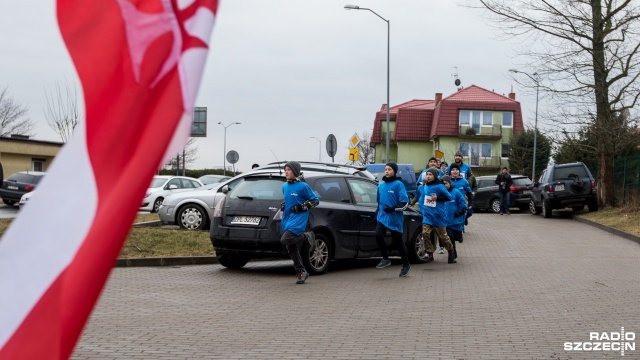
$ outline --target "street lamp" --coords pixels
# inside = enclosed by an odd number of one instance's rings
[[[536,169],[536,160],[537,138],[537,130],[538,114],[539,92],[539,76],[537,72],[533,72],[533,76],[525,72],[514,69],[508,70],[513,73],[521,73],[527,76],[536,83],[536,108],[535,112],[534,135],[534,144],[533,155],[532,176],[532,180],[535,181]]]
[[[319,162],[322,162],[321,157],[321,140],[316,137],[312,137],[314,136],[310,137],[311,138],[312,138],[316,139],[319,143]]]
[[[367,8],[362,8],[358,6],[354,5],[346,5],[343,7],[347,10],[367,10],[371,12],[383,20],[387,23],[388,36],[387,43],[387,93],[386,116],[386,163],[390,162],[390,110],[390,101],[389,97],[390,91],[389,84],[390,74],[389,76],[390,52],[390,21],[384,18],[372,10]]]
[[[218,122],[218,124],[223,126],[224,128],[224,142],[223,165],[223,173],[226,177],[226,132],[227,128],[235,124],[242,124],[239,122],[234,122],[228,125],[224,125],[222,122]]]

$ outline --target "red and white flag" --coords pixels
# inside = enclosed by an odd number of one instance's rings
[[[152,177],[164,160],[181,149],[189,136],[196,93],[200,83],[218,3],[213,0],[57,0],[57,16],[61,32],[82,83],[87,120],[77,129],[71,141],[62,148],[36,193],[0,241],[0,359],[65,359],[69,357],[96,302],[126,238]]]

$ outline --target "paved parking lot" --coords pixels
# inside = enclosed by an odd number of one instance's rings
[[[621,359],[621,351],[564,351],[564,342],[589,342],[589,332],[620,332],[621,328],[640,337],[640,245],[584,224],[556,216],[551,220],[522,213],[509,216],[475,214],[460,246],[458,264],[446,264],[446,255],[437,255],[434,263],[413,266],[408,278],[399,278],[399,258],[388,269],[375,269],[376,259],[335,264],[334,270],[324,275],[310,277],[306,285],[295,285],[291,261],[251,262],[242,270],[228,270],[219,265],[174,267],[116,268],[74,353],[73,359],[488,359]],[[638,350],[627,350],[622,359],[640,359],[639,339],[632,342]]]

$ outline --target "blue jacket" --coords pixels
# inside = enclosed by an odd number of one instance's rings
[[[473,196],[471,188],[468,183],[466,179],[460,177],[458,178],[451,178],[451,184],[462,193],[466,195],[469,200],[471,206],[473,204],[472,200]]]
[[[470,166],[467,164],[462,162],[460,165],[460,176],[464,178],[465,180],[467,177],[467,175],[471,170]],[[450,174],[450,166],[452,165],[449,165],[446,169],[446,173],[449,174]]]
[[[423,197],[421,210],[423,215],[423,224],[431,225],[437,227],[446,227],[447,225],[445,207],[445,203],[451,200],[452,198],[449,192],[440,181],[434,181],[434,182],[423,185],[421,190],[424,194]],[[434,201],[430,196],[435,193],[438,199]]]
[[[378,208],[377,221],[382,224],[387,228],[402,233],[403,229],[404,214],[403,210],[407,207],[409,201],[404,184],[396,177],[390,178],[385,177],[384,176],[377,189],[377,198]],[[385,208],[393,208],[396,210],[391,213],[384,212]]]
[[[461,192],[457,188],[452,187],[450,191],[452,198],[453,199],[445,204],[447,221],[447,227],[455,230],[462,231],[464,228],[464,222],[466,218],[467,204],[465,199]],[[454,217],[457,212],[459,215],[458,217]]]
[[[307,210],[296,214],[291,209],[291,207],[301,204],[309,200],[319,202],[319,199],[306,182],[295,181],[291,183],[286,181],[283,185],[283,191],[285,204],[285,208],[282,219],[282,228],[283,232],[288,230],[297,235],[302,234],[306,229],[308,223],[309,213]]]

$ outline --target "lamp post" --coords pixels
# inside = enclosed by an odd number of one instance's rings
[[[387,93],[386,116],[386,163],[390,163],[390,101],[389,97],[390,93],[389,81],[390,77],[389,73],[390,65],[390,21],[384,18],[372,10],[367,8],[362,8],[358,6],[354,5],[346,5],[343,7],[347,10],[367,10],[371,12],[380,18],[387,23],[388,36],[387,39]]]
[[[533,76],[525,72],[514,69],[508,70],[513,73],[520,73],[528,76],[531,80],[535,82],[536,86],[536,107],[535,112],[534,135],[534,142],[533,155],[532,176],[532,180],[535,181],[536,169],[536,160],[537,138],[537,130],[538,114],[539,92],[539,76],[537,72],[533,72]]]
[[[226,177],[226,132],[227,128],[235,124],[242,124],[239,122],[234,122],[228,125],[224,125],[222,122],[218,122],[218,124],[223,126],[224,128],[224,142],[223,165],[223,173]]]
[[[323,161],[321,159],[321,140],[316,137],[312,137],[314,136],[310,137],[311,138],[312,138],[316,139],[319,143],[319,162]]]

